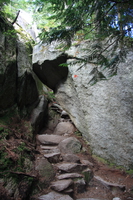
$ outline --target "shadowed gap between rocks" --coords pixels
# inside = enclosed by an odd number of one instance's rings
[[[43,84],[44,84],[54,91],[55,94],[60,83],[64,82],[66,80],[68,73],[68,67],[64,67],[59,65],[65,63],[66,63],[67,59],[69,58],[67,54],[62,53],[62,54],[55,59],[53,60],[45,60],[42,64],[36,63],[33,64],[33,70],[35,74],[36,74]]]

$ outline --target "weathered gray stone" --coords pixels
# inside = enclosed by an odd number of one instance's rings
[[[34,108],[34,110],[32,112],[31,116],[31,120],[30,120],[33,127],[35,133],[37,134],[46,124],[47,120],[48,106],[48,102],[46,98],[42,95],[39,98],[39,102],[36,108]]]
[[[41,200],[74,200],[68,195],[66,195],[52,191],[52,192],[49,193],[45,195],[40,196],[38,199]]]
[[[78,200],[104,200],[106,199],[101,199],[89,198],[81,198],[79,199],[75,199]]]
[[[84,193],[86,190],[86,183],[84,179],[82,178],[83,179],[79,179],[74,182],[74,183],[77,193]]]
[[[18,192],[17,188],[18,190],[17,185],[17,184],[13,178],[9,178],[11,179],[8,179],[8,181],[5,187],[5,188],[8,192],[10,196],[13,196],[17,189],[17,193]]]
[[[45,149],[43,149],[42,152],[46,154],[56,153],[60,153],[60,152],[59,148],[55,147],[57,148]],[[51,145],[51,147],[52,147],[52,146]]]
[[[99,82],[92,86],[89,85],[89,81],[93,77],[89,74],[93,68],[94,65],[88,64],[79,69],[80,65],[78,64],[69,67],[69,74],[67,80],[64,84],[61,84],[56,95],[57,100],[60,104],[68,113],[75,125],[80,131],[84,137],[88,140],[93,151],[93,153],[119,165],[122,165],[128,168],[133,165],[133,146],[132,142],[133,136],[133,100],[132,102],[133,94],[133,69],[132,71],[133,56],[132,52],[129,52],[125,63],[119,64],[118,69],[117,75],[112,77],[107,81],[103,80]],[[82,44],[82,48],[85,48],[84,44]],[[75,74],[78,77],[74,77]]]
[[[55,166],[59,169],[57,170],[59,170],[67,172],[76,172],[79,171],[77,172],[84,170],[86,167],[86,165],[84,165],[76,163],[71,163],[73,162],[69,163],[63,162],[64,163],[60,163]]]
[[[35,40],[37,40],[38,32],[36,24],[34,23],[32,18],[30,14],[30,13],[25,12],[25,11],[21,9],[18,11],[20,11],[16,22],[17,22],[15,25],[14,23],[15,28],[18,23],[19,25],[20,28],[21,26],[23,30],[27,33],[27,37],[31,39],[31,38]]]
[[[102,80],[93,85],[89,84],[93,77],[94,76],[90,73],[97,65],[89,63],[84,65],[80,63],[78,63],[68,66],[69,70],[69,73],[66,81],[58,87],[58,90],[56,96],[57,100],[63,108],[68,112],[70,117],[76,126],[82,134],[89,142],[94,154],[96,154],[118,165],[122,165],[128,168],[132,168],[133,162],[133,146],[132,142],[133,136],[133,104],[132,100],[133,96],[133,72],[132,68],[133,58],[133,53],[129,52],[125,61],[125,62],[119,64],[117,68],[117,76],[110,77],[108,81]],[[34,57],[34,63],[40,60],[42,63],[50,57],[51,60],[56,58],[61,53],[56,49],[57,41],[51,45],[44,45],[40,48],[44,49],[43,54],[39,57],[40,54],[38,50],[37,53]],[[79,58],[84,58],[89,52],[84,50],[91,47],[91,40],[86,40],[88,41],[83,41],[78,45],[73,46],[67,51],[68,55],[75,55]],[[105,70],[104,75],[108,74],[108,71]]]
[[[35,108],[39,101],[39,95],[35,80],[34,81],[33,75],[29,72],[25,71],[23,75],[22,76],[18,78],[18,90],[17,103],[19,107],[19,108],[23,115],[26,114],[24,115],[29,114],[27,115],[31,114],[32,110]],[[28,64],[28,61],[27,62]]]
[[[91,164],[91,162],[87,160],[82,159],[79,161],[83,164],[88,165],[92,167],[94,166],[92,162]]]
[[[28,37],[26,31],[23,30],[21,26],[17,25],[13,27],[13,25],[3,18],[0,18],[0,22],[2,25],[2,33],[0,29],[0,58],[1,56],[0,63],[0,100],[1,98],[0,105],[0,112],[3,113],[8,109],[8,110],[12,107],[19,108],[20,114],[22,114],[22,116],[29,116],[34,107],[37,105],[38,97],[38,91],[35,80],[34,81],[32,70],[31,72],[32,66],[32,61],[31,56],[29,56],[32,52],[32,48],[30,44],[31,40],[31,37]],[[17,33],[16,35],[16,31],[17,29]],[[19,20],[19,15],[18,18]]]
[[[17,39],[16,43],[17,53],[17,67],[18,85],[18,89],[17,94],[18,92],[18,98],[17,102],[21,112],[24,115],[31,114],[31,111],[36,107],[38,100],[39,93],[38,90],[36,82],[32,70],[32,59],[30,55],[32,54],[32,48],[31,44],[33,41],[33,39],[29,33],[31,29],[29,27],[33,26],[31,25],[30,25],[28,20],[29,18],[26,19],[25,16],[28,15],[28,14],[21,10],[19,14],[17,19],[17,23],[14,24],[15,29],[17,32]]]
[[[49,144],[53,145],[58,144],[63,140],[67,138],[63,136],[54,135],[50,134],[52,135],[39,135],[38,134],[37,139],[40,143],[49,145]]]
[[[62,192],[66,194],[71,194],[72,196],[73,192],[73,188],[68,188],[70,189],[66,189]]]
[[[40,145],[41,149],[46,150],[54,150],[58,149],[57,146],[52,146],[44,145]]]
[[[116,197],[111,200],[122,200],[118,197]]]
[[[80,161],[80,159],[77,155],[73,154],[62,154],[62,157],[63,161],[70,162],[79,163]],[[86,163],[81,163],[84,164]]]
[[[78,140],[74,137],[70,137],[65,139],[59,143],[59,148],[62,153],[79,153],[81,149],[81,144],[79,140]]]
[[[60,157],[60,152],[56,153],[52,153],[44,154],[44,157],[47,158],[50,163],[56,163],[60,161],[59,159]]]
[[[5,19],[1,16],[0,17],[0,22],[1,26],[0,31],[0,110],[1,114],[5,110],[11,107],[16,103],[17,85],[16,86],[17,78],[17,74],[16,49],[16,35],[13,26]],[[12,35],[9,34],[12,33]]]
[[[83,175],[82,174],[74,173],[65,173],[67,174],[62,174],[57,176],[57,177],[59,180],[62,179],[75,178],[83,177]]]
[[[42,183],[45,187],[46,182],[48,185],[50,181],[54,178],[55,174],[54,170],[52,166],[47,160],[48,159],[42,158],[37,160],[36,161],[35,166],[35,170],[37,170],[39,174],[39,176],[41,179],[40,183],[42,186]]]
[[[11,61],[9,64],[5,65],[5,72],[4,74],[0,74],[0,80],[1,78],[0,85],[0,100],[1,98],[0,105],[0,111],[5,110],[13,106],[16,102],[17,87],[16,82],[17,78],[17,74],[16,61]]]
[[[54,131],[54,134],[58,135],[71,134],[73,133],[75,129],[72,123],[68,122],[62,122],[58,123]]]
[[[65,190],[66,189],[73,184],[73,181],[70,179],[66,179],[68,180],[62,180],[56,181],[51,183],[51,188],[59,192]]]

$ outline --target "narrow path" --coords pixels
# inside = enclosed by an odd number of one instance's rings
[[[54,169],[55,173],[54,179],[50,183],[48,188],[41,192],[42,195],[39,196],[38,199],[43,200],[58,200],[56,199],[65,200],[113,200],[133,200],[133,177],[127,175],[124,171],[116,169],[117,168],[107,166],[93,157],[92,157],[90,149],[82,137],[75,134],[76,129],[70,121],[69,119],[63,119],[62,117],[60,121],[57,125],[54,130],[46,129],[42,134],[37,136],[37,149],[40,153],[40,159],[43,158],[47,159],[49,163],[51,163]]]

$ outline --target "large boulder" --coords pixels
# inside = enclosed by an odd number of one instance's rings
[[[89,83],[93,76],[89,74],[93,68],[93,64],[89,64],[80,68],[79,64],[74,65],[69,67],[69,74],[67,79],[65,83],[61,84],[56,95],[57,100],[61,105],[69,114],[73,122],[83,135],[89,142],[92,149],[93,153],[118,165],[121,165],[127,168],[133,168],[133,145],[132,143],[133,133],[133,72],[133,53],[129,52],[127,56],[126,61],[118,65],[117,75],[112,77],[108,80],[103,80],[91,86]]]
[[[96,70],[96,65],[91,63],[87,63],[84,65],[83,63],[79,62],[79,58],[84,58],[88,56],[88,52],[87,49],[91,49],[91,42],[87,40],[72,46],[66,53],[68,54],[68,58],[73,58],[73,62],[69,66],[70,60],[67,61],[68,65],[69,72],[66,81],[58,86],[58,89],[56,95],[57,102],[64,108],[70,116],[75,125],[86,139],[88,140],[92,149],[92,153],[104,158],[118,165],[121,165],[127,168],[133,168],[133,147],[132,143],[133,133],[133,100],[132,102],[133,94],[133,70],[132,66],[133,60],[133,54],[130,50],[124,63],[120,63],[117,67],[117,75],[109,78],[108,80],[102,80],[93,85],[94,77],[92,71]],[[33,57],[33,62],[43,63],[50,58],[50,60],[55,60],[62,52],[56,48],[59,44],[56,47],[52,42],[51,46],[45,45],[40,46],[40,50],[37,55],[36,47],[34,50],[35,54]],[[105,72],[102,72],[104,79],[109,72],[105,70]],[[100,79],[100,73],[97,80]],[[73,57],[77,57],[76,61]]]
[[[17,33],[16,47],[17,51],[17,58],[16,56],[17,62],[17,68],[18,72],[17,77],[18,86],[17,90],[18,94],[17,99],[17,103],[20,110],[23,115],[30,114],[35,106],[37,105],[39,98],[39,93],[33,71],[32,70],[32,56],[31,58],[32,50],[32,44],[34,41],[32,36],[31,31],[34,32],[33,30],[28,27],[32,27],[31,26],[28,21],[26,21],[25,17],[26,13],[25,12],[21,10],[18,17],[16,22],[14,25],[14,27]]]
[[[18,16],[17,20],[14,26],[3,17],[0,17],[0,25],[1,23],[0,30],[0,58],[1,56],[0,63],[0,114],[2,115],[8,110],[12,107],[17,107],[21,111],[20,113],[24,116],[30,115],[33,109],[37,105],[39,98],[39,94],[37,86],[32,69],[32,59],[31,59],[33,38],[28,29],[29,24],[25,22],[24,13],[21,11]]]
[[[11,24],[7,21],[1,16],[0,17],[0,25],[1,23],[0,30],[0,113],[2,113],[7,109],[15,104],[16,94],[17,88],[16,83],[17,75],[17,71],[16,52],[16,46],[15,48],[16,42],[15,37],[13,37],[12,34],[15,36],[14,30]]]

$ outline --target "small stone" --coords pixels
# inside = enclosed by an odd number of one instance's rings
[[[118,197],[116,197],[111,200],[122,200]]]
[[[73,181],[70,179],[66,179],[68,180],[62,180],[56,181],[51,183],[51,189],[53,189],[59,192],[64,190],[68,188],[69,186],[73,184]]]

